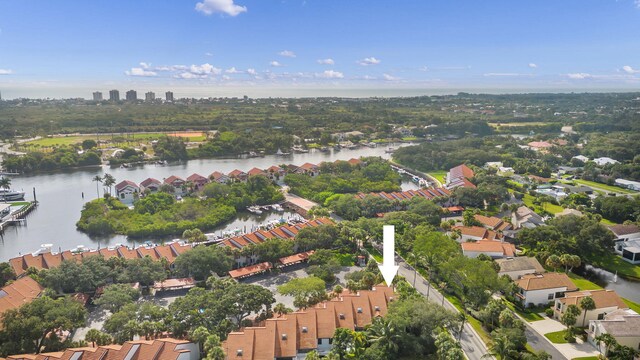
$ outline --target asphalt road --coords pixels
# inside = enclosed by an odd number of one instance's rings
[[[487,354],[487,349],[477,333],[472,328],[468,323],[465,323],[463,331],[460,337],[460,343],[463,350],[468,359],[473,360],[479,360],[483,359],[483,355]],[[439,304],[443,304],[443,297],[439,292],[429,285],[427,281],[418,272],[415,283],[415,287],[418,292],[426,296],[428,292],[429,296],[428,299]],[[413,284],[414,276],[414,270],[401,258],[397,256],[396,260],[399,267],[398,274],[404,276],[409,283]],[[455,312],[459,312],[445,297],[444,302],[444,307]]]

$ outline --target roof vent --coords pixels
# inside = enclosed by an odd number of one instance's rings
[[[304,326],[302,328],[302,333],[308,333],[308,328]]]
[[[344,320],[345,319],[345,315],[342,313],[339,314],[339,319]]]
[[[357,313],[362,313],[363,311],[361,307],[358,307],[357,309]]]
[[[283,333],[281,337],[283,341],[284,340],[287,340],[287,334],[285,333]]]
[[[243,351],[242,349],[238,349],[236,352],[236,354],[238,357],[242,357],[243,355]]]
[[[374,310],[377,312],[381,311],[380,310],[380,307],[378,306],[374,306]]]

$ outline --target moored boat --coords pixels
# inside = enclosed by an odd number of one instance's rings
[[[25,192],[24,191],[20,191],[9,189],[0,189],[0,200],[5,201],[12,201],[23,200],[25,196]]]

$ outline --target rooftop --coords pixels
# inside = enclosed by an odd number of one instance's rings
[[[622,300],[615,291],[602,289],[600,290],[594,290],[570,292],[565,294],[565,297],[558,300],[562,303],[568,305],[575,305],[579,306],[580,302],[583,298],[590,297],[593,299],[596,305],[596,309],[614,307],[624,309],[629,308]]]
[[[535,272],[540,273],[546,272],[544,268],[538,261],[538,260],[532,257],[509,257],[511,258],[497,259],[496,262],[500,267],[500,272],[507,272],[527,270],[535,270]]]
[[[567,291],[575,291],[577,288],[565,273],[560,273],[550,272],[552,273],[538,274],[529,274],[525,275],[520,279],[515,282],[519,287],[527,291],[539,290],[565,287]]]

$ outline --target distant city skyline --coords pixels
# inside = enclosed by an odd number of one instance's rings
[[[507,92],[634,91],[640,88],[640,0],[579,0],[514,2],[505,0],[485,2],[466,0],[451,2],[419,1],[370,2],[327,0],[185,0],[177,2],[139,1],[84,2],[31,0],[27,1],[0,0],[0,90],[5,98],[30,97],[83,97],[91,100],[93,91],[107,92],[112,89],[164,93],[170,89],[176,97],[243,96],[259,97],[278,96],[351,96],[454,93],[459,91],[503,93]]]

